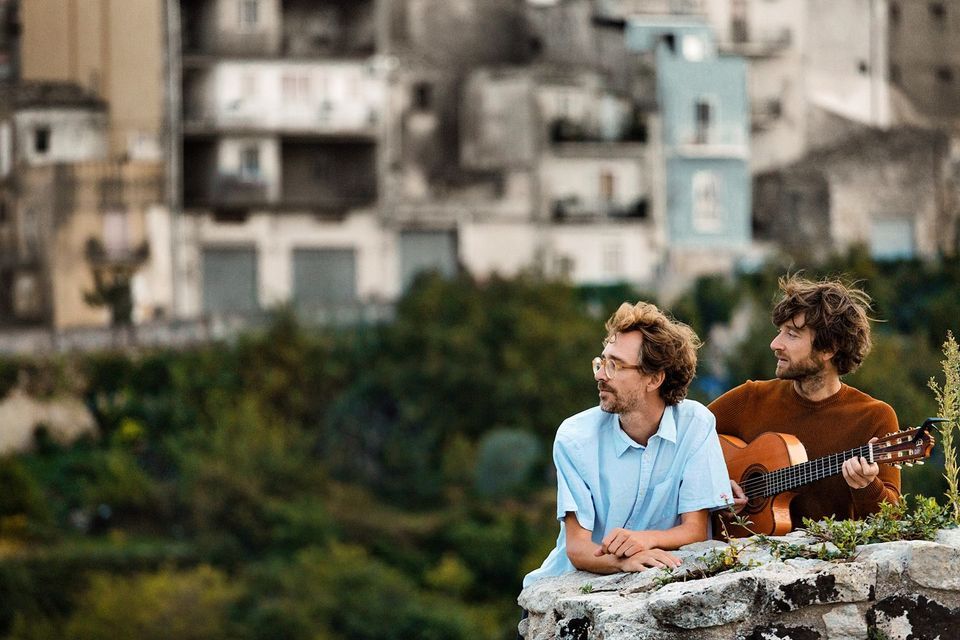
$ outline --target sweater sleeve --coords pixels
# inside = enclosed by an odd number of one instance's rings
[[[713,413],[716,419],[716,430],[718,434],[729,435],[737,437],[742,437],[743,414],[745,413],[748,398],[750,381],[726,392],[714,400],[708,405],[708,409]]]
[[[881,464],[879,475],[868,485],[861,489],[850,489],[854,512],[854,517],[861,518],[878,511],[880,503],[885,502],[896,503],[900,498],[901,481],[900,470],[890,464]],[[874,418],[875,428],[869,437],[881,437],[900,430],[896,414],[890,405],[881,402]]]

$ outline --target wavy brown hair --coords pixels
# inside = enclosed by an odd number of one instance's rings
[[[869,314],[872,300],[867,293],[838,279],[825,279],[817,282],[793,275],[781,277],[778,283],[782,295],[772,311],[772,320],[775,326],[779,327],[799,314],[803,314],[806,326],[810,326],[814,331],[813,348],[821,352],[834,352],[832,360],[839,374],[844,375],[857,370],[871,349],[871,331]]]
[[[697,350],[702,344],[695,332],[688,326],[668,316],[655,305],[644,302],[633,304],[624,302],[605,324],[607,335],[603,344],[611,342],[617,334],[638,331],[643,337],[637,364],[642,372],[650,374],[664,371],[664,380],[659,389],[659,394],[667,405],[675,405],[682,401],[695,374],[697,361]]]

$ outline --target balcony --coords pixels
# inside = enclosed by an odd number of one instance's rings
[[[217,15],[215,0],[198,0],[183,4],[182,27],[184,65],[188,67],[205,65],[218,58],[352,58],[369,56],[376,52],[375,33],[375,0],[326,0],[322,4],[312,0],[283,0],[279,3],[277,15],[267,15],[265,6],[260,14],[249,16],[247,24],[223,24]]]
[[[768,130],[773,127],[782,116],[782,104],[780,98],[766,98],[751,101],[751,130],[754,132],[760,132]]]
[[[751,58],[764,58],[778,55],[790,47],[793,39],[791,30],[787,27],[783,27],[771,29],[748,29],[745,25],[739,26],[735,23],[732,33],[732,41],[720,43],[719,48],[721,52]]]
[[[724,126],[716,125],[714,126],[701,126],[679,127],[674,130],[674,136],[667,143],[680,155],[691,157],[728,157],[745,158],[748,154],[748,133],[745,127],[729,125]]]
[[[648,219],[649,205],[648,198],[640,197],[629,203],[605,201],[597,199],[583,199],[577,195],[552,199],[550,213],[553,221],[559,223],[578,223],[619,221],[634,222]]]

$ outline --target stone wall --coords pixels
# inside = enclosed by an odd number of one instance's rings
[[[741,560],[757,564],[753,568],[702,579],[661,585],[666,574],[659,570],[604,576],[578,572],[536,583],[523,591],[518,601],[530,614],[520,625],[520,633],[528,640],[665,640],[683,637],[710,640],[951,640],[960,637],[960,530],[941,530],[934,541],[904,541],[861,546],[855,558],[845,562],[810,559],[777,560],[763,547],[755,544],[742,553]],[[723,543],[711,541],[688,546],[677,552],[685,563],[674,575],[692,570],[698,558]],[[776,540],[818,549],[822,546],[799,531]]]

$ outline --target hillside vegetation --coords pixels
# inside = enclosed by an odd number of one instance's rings
[[[550,443],[560,420],[597,402],[588,363],[602,349],[603,322],[620,301],[651,297],[624,287],[585,290],[530,278],[485,281],[423,277],[399,303],[394,320],[384,325],[322,330],[306,328],[289,313],[280,311],[268,329],[233,342],[189,350],[78,355],[43,361],[0,361],[0,396],[18,384],[34,395],[81,395],[97,420],[100,436],[61,448],[38,426],[34,452],[0,459],[0,639],[270,639],[513,638],[519,610],[515,602],[522,576],[540,563],[557,538]],[[892,404],[905,427],[938,411],[927,381],[940,372],[940,346],[960,317],[960,264],[872,263],[857,252],[807,272],[808,277],[845,272],[875,296],[875,351],[849,382]],[[703,400],[747,378],[770,378],[774,365],[767,346],[774,333],[767,314],[782,266],[734,279],[704,278],[670,308],[709,341],[692,397]],[[711,328],[728,323],[737,308],[751,315],[745,340],[726,352],[709,349]],[[905,491],[942,496],[942,454],[933,464],[905,472]]]

